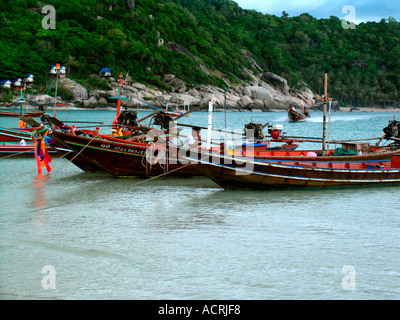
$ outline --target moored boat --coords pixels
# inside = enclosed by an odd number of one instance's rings
[[[0,116],[5,117],[20,117],[21,115],[21,113],[20,112],[4,111],[0,111]],[[23,115],[25,117],[40,117],[45,114],[45,112],[37,111],[33,111],[29,112],[24,112]]]
[[[113,137],[109,135],[101,135],[95,132],[87,133],[81,135],[64,132],[58,129],[54,129],[49,135],[54,141],[52,145],[55,147],[68,149],[74,152],[65,157],[84,171],[105,171],[119,178],[142,178],[162,175],[186,177],[198,176],[201,175],[197,170],[196,166],[183,164],[178,160],[177,151],[171,151],[165,140],[161,144],[161,136],[158,144],[153,141],[131,141]],[[34,127],[38,124],[32,119],[22,119]],[[163,133],[159,129],[156,133]]]
[[[112,138],[104,139],[100,136],[96,137],[85,137],[54,131],[49,136],[55,140],[55,146],[67,148],[74,151],[75,155],[71,157],[71,161],[75,164],[81,167],[88,164],[97,166],[99,170],[107,171],[114,176],[120,178],[142,178],[162,175],[186,177],[197,176],[201,175],[195,165],[185,165],[180,162],[176,156],[172,158],[173,153],[166,151],[164,146],[160,144],[159,146],[153,144],[128,141],[124,142],[117,138]]]
[[[72,131],[56,118],[48,117],[55,129],[49,135],[54,141],[53,146],[71,150],[71,154],[66,155],[66,158],[85,171],[106,171],[117,177],[145,177],[163,174],[172,170],[175,176],[187,176],[200,174],[194,166],[179,168],[183,166],[177,158],[180,149],[164,141],[160,152],[164,156],[160,162],[160,155],[155,163],[150,149],[154,147],[152,142],[138,139],[135,135],[131,137],[132,141],[109,135],[101,135],[94,131]],[[259,145],[245,144],[233,149],[231,154],[236,157],[244,157],[250,160],[274,161],[278,160],[291,161],[312,161],[318,163],[338,161],[336,162],[353,161],[380,160],[390,159],[392,155],[400,152],[399,145],[393,145],[392,149],[388,147],[371,146],[367,143],[353,142],[355,143],[344,142],[342,146],[346,145],[350,150],[343,154],[338,154],[339,149],[327,151],[315,150],[290,150],[283,148],[270,148],[268,144]],[[224,147],[216,146],[211,149],[216,155],[226,152]],[[293,139],[274,139],[280,142],[284,142],[288,145],[293,145]],[[24,119],[32,126],[39,125],[32,119]],[[362,147],[362,155],[355,151]],[[147,134],[151,128],[143,127]],[[166,132],[158,128],[162,136]]]
[[[266,189],[311,188],[346,187],[400,185],[400,155],[394,155],[388,160],[342,161],[327,161],[323,162],[303,161],[279,161],[281,160],[255,161],[244,158],[233,158],[220,155],[201,153],[197,159],[192,157],[185,157],[189,160],[196,164],[200,172],[207,176],[223,188],[228,189]]]
[[[0,142],[19,142],[23,139],[27,141],[32,139],[31,138],[32,131],[29,129],[9,128],[0,126]]]
[[[32,130],[30,129],[9,128],[5,127],[0,127],[0,157],[30,157],[34,155],[34,144],[32,140]],[[63,148],[56,149],[50,146],[46,146],[47,152],[51,155],[55,157],[63,155],[68,151]]]
[[[35,145],[36,144],[30,143],[28,143],[24,145],[20,145],[19,143],[14,143],[10,142],[6,143],[2,142],[1,144],[0,142],[0,158],[9,157],[19,157],[17,158],[24,157],[34,157]],[[68,150],[60,149],[58,150],[53,148],[47,148],[47,152],[53,157],[57,157],[66,152],[68,152]]]

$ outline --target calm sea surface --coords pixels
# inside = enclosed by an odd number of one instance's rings
[[[64,159],[53,158],[51,174],[38,176],[34,159],[0,159],[0,299],[256,299],[400,299],[400,187],[354,189],[279,191],[225,191],[206,178],[144,180],[116,179],[109,175],[85,173]],[[330,137],[334,139],[351,139],[383,136],[382,130],[393,117],[393,113],[342,113],[332,113]],[[289,136],[322,136],[322,113],[314,112],[311,119],[304,123],[289,123],[286,113],[226,113],[227,129],[242,132],[245,123],[252,121],[260,123],[281,124]],[[57,116],[63,120],[112,122],[115,111],[58,111]],[[179,121],[207,127],[207,112],[198,112]],[[216,128],[225,129],[225,113],[215,113],[213,123]],[[2,126],[17,126],[17,120],[3,118],[0,122]],[[150,113],[140,110],[139,117]]]

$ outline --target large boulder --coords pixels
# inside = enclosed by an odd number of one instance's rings
[[[143,90],[147,87],[143,84],[139,83],[133,83],[132,86],[133,87],[140,90]]]
[[[262,79],[267,83],[277,90],[281,91],[283,94],[288,95],[289,93],[289,89],[290,89],[287,83],[287,80],[273,73],[269,72],[264,72],[262,75]]]
[[[247,107],[251,105],[252,103],[253,105],[253,100],[248,96],[243,96],[238,102],[239,105],[245,107]]]
[[[172,81],[174,79],[175,79],[176,76],[172,74],[165,74],[163,77],[162,81],[166,83]]]
[[[200,98],[196,98],[188,94],[177,94],[173,96],[172,96],[170,100],[170,103],[176,104],[182,106],[196,106],[200,105],[201,101],[201,99]]]
[[[186,93],[193,97],[199,99],[201,98],[201,96],[197,89],[193,88],[191,89]]]
[[[97,100],[98,104],[103,105],[107,105],[108,103],[106,99],[102,97],[100,97],[98,101]]]
[[[63,78],[59,80],[59,81],[62,86],[73,94],[73,100],[87,100],[88,98],[88,93],[87,89],[78,83],[68,78]]]
[[[251,87],[247,87],[251,92],[253,100],[254,99],[261,100],[265,102],[265,101],[269,101],[273,99],[273,93],[268,88],[264,87],[254,86],[249,86]]]
[[[82,101],[82,103],[83,107],[92,108],[93,108],[98,105],[97,100],[94,96],[91,96],[89,99],[85,100]]]
[[[52,97],[48,95],[44,94],[46,95],[40,95],[34,96],[32,97],[32,101],[36,102],[38,104],[45,104],[54,102],[54,97]]]
[[[296,90],[294,94],[293,93],[293,97],[301,101],[300,105],[302,103],[307,106],[314,106],[315,104],[315,98],[314,100],[315,95],[313,93],[307,86],[303,86],[300,90]]]
[[[179,92],[181,93],[186,91],[186,85],[184,81],[178,78],[175,78],[170,81],[166,82],[166,85],[170,86],[172,92]]]

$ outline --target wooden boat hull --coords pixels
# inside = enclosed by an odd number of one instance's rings
[[[0,127],[0,142],[20,142],[23,138],[26,142],[31,140],[31,130],[27,129],[12,128]]]
[[[123,178],[143,178],[162,175],[170,176],[187,177],[199,176],[201,175],[194,164],[184,165],[177,159],[166,159],[166,161],[152,162],[147,161],[146,157],[147,145],[143,143],[137,143],[119,142],[118,139],[110,140],[78,136],[55,131],[49,135],[55,140],[55,146],[67,148],[75,153],[66,157],[83,170],[88,171],[85,167],[96,167],[97,171],[106,171],[116,177]]]
[[[333,154],[335,150],[330,150],[329,155],[323,156],[314,156],[306,155],[310,152],[317,153],[322,153],[322,150],[272,150],[252,151],[236,152],[235,155],[238,156],[243,156],[257,160],[282,160],[303,161],[305,160],[322,162],[320,161],[356,161],[375,160],[379,160],[390,159],[392,155],[398,154],[400,153],[400,149],[391,150],[387,150],[384,148],[380,148],[376,147],[376,148],[371,149],[371,152],[360,155],[352,155],[334,156]]]
[[[24,129],[14,128],[0,127],[0,157],[34,157],[34,144],[32,141],[31,133],[32,135],[31,129]],[[52,157],[62,156],[70,153],[69,150],[61,149],[55,149],[50,146],[46,149]],[[26,146],[20,145],[21,140],[25,140]]]
[[[7,117],[20,117],[22,113],[18,112],[4,111],[0,111],[0,116]],[[29,117],[33,118],[34,117],[40,117],[46,113],[44,112],[26,112],[22,115],[25,117]]]
[[[290,109],[289,108],[288,113],[289,120],[294,122],[303,121],[311,117],[292,109]]]
[[[199,171],[210,178],[222,187],[226,189],[264,189],[313,188],[344,187],[374,186],[391,185],[400,185],[400,155],[393,156],[391,160],[367,161],[357,161],[331,162],[316,164],[312,162],[294,162],[272,161],[260,162],[262,161],[253,161],[243,158],[231,158],[213,155],[213,159],[209,156],[202,154],[200,160],[192,159],[197,164]],[[378,166],[390,168],[392,169],[378,169]]]
[[[34,157],[34,144],[32,143],[25,146],[22,146],[18,144],[14,143],[1,143],[0,146],[0,158],[9,157],[15,158],[16,157],[21,158],[25,158]],[[47,152],[49,153],[51,157],[55,157],[59,156],[64,153],[62,152],[64,151],[47,148]]]
[[[187,168],[180,168],[181,164],[177,162],[176,157],[173,156],[173,161],[168,161],[167,165],[152,165],[146,162],[146,144],[140,143],[130,143],[117,139],[110,139],[105,140],[93,139],[89,137],[82,137],[60,132],[55,132],[50,135],[56,142],[56,146],[75,151],[66,155],[66,158],[85,171],[107,171],[117,177],[144,177],[163,174],[165,171],[178,170],[174,175],[185,176],[200,175],[197,169],[191,167]],[[392,155],[400,152],[400,150],[384,153],[334,157],[335,156],[304,157],[306,151],[298,151],[270,150],[268,153],[260,152],[257,154],[250,153],[246,154],[248,158],[263,161],[304,161],[305,159],[317,163],[321,163],[329,161],[353,161],[380,160],[389,159]]]

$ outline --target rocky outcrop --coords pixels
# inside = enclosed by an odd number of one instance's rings
[[[262,79],[266,81],[265,82],[276,88],[277,90],[281,91],[284,95],[288,95],[289,93],[289,89],[290,89],[287,83],[287,80],[277,75],[270,72],[265,72],[263,73],[262,74]]]
[[[88,90],[78,83],[74,81],[69,78],[61,78],[59,82],[64,88],[71,92],[73,96],[73,100],[81,101],[89,99],[88,98]]]
[[[165,74],[163,78],[163,82],[168,86],[170,87],[172,92],[177,92],[182,93],[186,91],[187,89],[185,82],[180,79],[175,77],[175,75],[169,74]]]
[[[135,82],[128,78],[123,89],[123,95],[130,98],[122,101],[122,106],[130,108],[149,108],[149,105],[161,108],[183,106],[191,108],[197,107],[207,110],[210,98],[217,99],[213,107],[222,111],[225,107],[229,110],[248,111],[286,111],[290,105],[304,105],[310,107],[315,106],[314,93],[304,84],[300,90],[291,90],[286,80],[278,75],[268,72],[261,72],[256,75],[247,69],[251,82],[229,87],[225,90],[211,85],[196,85],[188,84],[172,74],[166,74],[159,78],[169,89],[164,91]],[[70,79],[66,78],[60,80],[60,84],[70,91],[73,95],[72,103],[77,107],[90,108],[115,108],[116,100],[110,98],[118,95],[118,83],[112,78],[108,81],[112,90],[95,90],[89,91],[81,85]],[[54,97],[44,95],[33,98],[39,103],[54,103]],[[177,50],[184,50],[181,48],[173,47]]]
[[[54,97],[50,97],[52,96],[46,94],[42,95],[37,95],[32,97],[31,100],[37,104],[39,105],[43,105],[47,104],[54,103]]]

